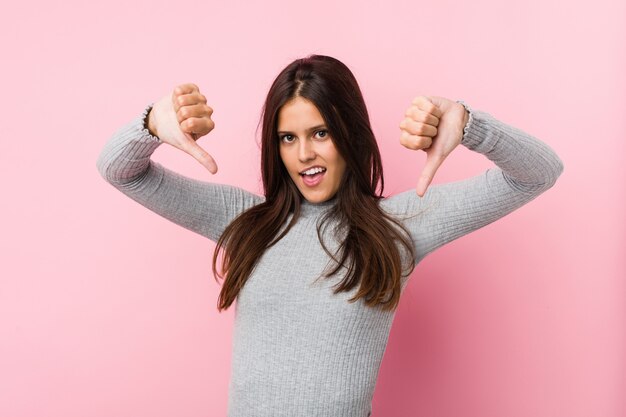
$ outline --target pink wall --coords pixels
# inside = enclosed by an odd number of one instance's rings
[[[260,191],[255,130],[265,94],[278,71],[291,60],[313,52],[337,56],[353,70],[362,87],[383,154],[389,194],[414,187],[425,157],[400,146],[398,124],[413,97],[424,94],[460,99],[546,141],[564,161],[565,169],[555,188],[509,216],[438,250],[418,266],[397,313],[374,397],[373,416],[617,417],[625,415],[625,230],[625,56],[624,1],[565,4],[557,0],[508,3],[490,0],[469,3],[400,1],[283,3],[269,0],[254,5],[242,2],[114,2],[14,3],[0,14],[0,42],[2,54],[0,179],[3,193],[0,277],[0,415],[10,417],[226,416],[233,308],[220,316],[215,309],[219,287],[209,272],[213,243],[166,221],[119,193],[99,176],[94,162],[111,133],[181,82],[198,83],[214,109],[215,130],[199,143],[214,154],[221,170],[214,178],[187,154],[165,146],[156,151],[154,159],[186,175]],[[435,184],[472,176],[492,166],[486,158],[459,147],[437,172]]]

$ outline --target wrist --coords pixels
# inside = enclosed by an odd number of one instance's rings
[[[470,117],[469,110],[464,103],[460,100],[456,101],[456,102],[459,108],[463,110],[463,115],[461,128],[463,129],[461,130],[465,130],[465,126],[466,127]]]
[[[457,100],[456,102],[462,106],[464,110],[463,118],[462,122],[462,126],[461,126],[463,134],[462,137],[462,141],[464,140],[468,132],[468,128],[473,122],[472,110],[466,102],[462,100]]]
[[[154,107],[152,107],[149,111],[147,116],[146,118],[146,122],[144,127],[146,127],[151,135],[158,137],[157,132],[156,126],[153,115],[154,111]]]

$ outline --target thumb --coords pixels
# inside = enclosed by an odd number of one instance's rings
[[[428,187],[432,181],[434,177],[435,173],[442,163],[443,159],[436,157],[431,154],[430,153],[427,157],[426,163],[419,178],[416,191],[419,196],[423,197]]]
[[[443,113],[444,108],[445,110],[446,104],[449,100],[442,98],[444,97],[436,96],[427,96],[427,98],[435,107],[432,112],[432,114],[438,118],[442,118]]]
[[[186,144],[184,151],[192,156],[213,174],[217,172],[218,168],[216,163],[212,156],[196,143],[194,139],[191,135],[185,133],[185,135],[189,140]]]

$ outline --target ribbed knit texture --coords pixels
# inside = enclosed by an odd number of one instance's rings
[[[229,388],[228,417],[287,417],[365,417],[371,415],[371,401],[394,314],[365,306],[361,299],[353,304],[346,301],[357,292],[332,294],[333,287],[342,277],[316,280],[330,260],[318,240],[315,221],[334,204],[335,200],[314,204],[304,201],[301,218],[283,239],[264,253],[236,301],[231,378]],[[471,109],[465,101],[460,101],[471,114],[464,131],[462,145],[484,155],[497,165],[480,174],[460,181],[431,185],[422,199],[413,188],[382,200],[381,207],[401,220],[410,231],[419,262],[428,254],[445,244],[504,216],[534,199],[553,185],[563,170],[563,163],[550,147],[527,133],[499,121],[488,113]],[[156,213],[183,227],[216,241],[229,223],[244,210],[264,201],[264,197],[233,186],[195,180],[176,173],[151,160],[151,155],[162,142],[144,127],[150,104],[139,117],[117,130],[105,145],[98,158],[97,167],[103,178],[129,197]],[[338,244],[329,233],[323,237],[329,249],[335,250]]]

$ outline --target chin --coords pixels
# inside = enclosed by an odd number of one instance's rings
[[[325,195],[321,196],[317,195],[311,195],[307,196],[307,195],[300,193],[302,194],[304,199],[311,203],[319,203],[327,201],[333,198],[334,196]]]
[[[307,201],[311,203],[318,203],[324,201],[326,200],[324,198],[314,197],[309,196],[309,197],[303,195],[303,198]]]

